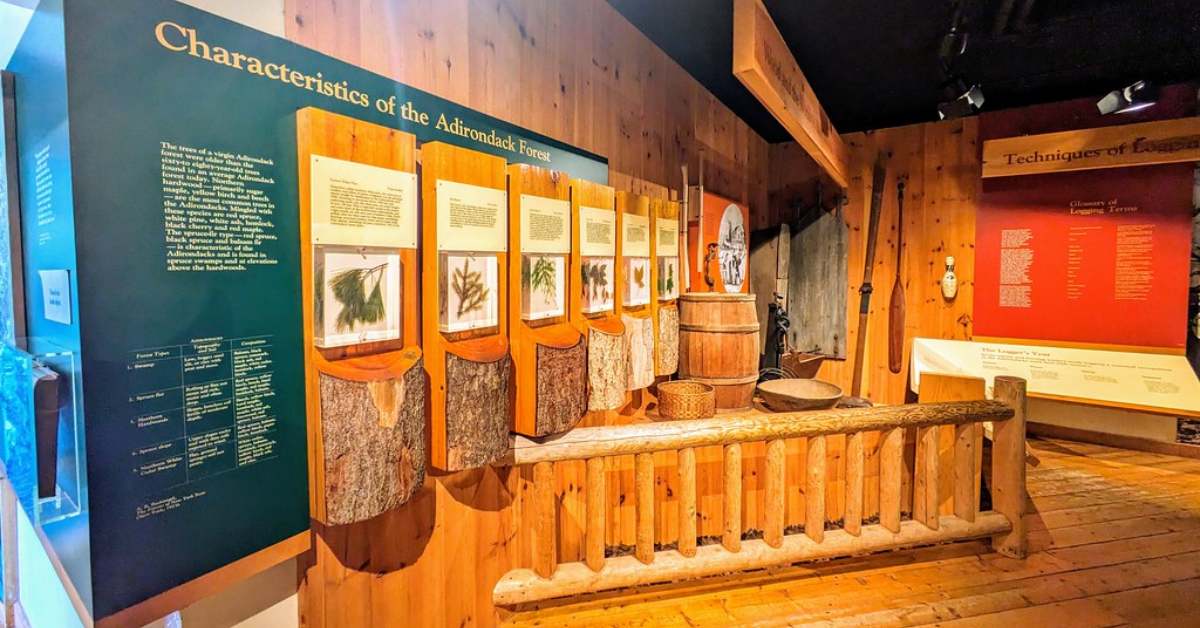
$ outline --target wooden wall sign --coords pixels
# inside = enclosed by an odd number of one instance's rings
[[[848,187],[848,149],[833,126],[761,0],[734,0],[733,73],[840,187]]]
[[[565,174],[532,166],[515,164],[509,166],[509,281],[512,291],[509,300],[509,337],[515,370],[515,402],[514,431],[536,437],[564,432],[573,427],[586,412],[587,349],[582,334],[569,321],[567,299],[577,288],[579,273],[570,273],[573,226],[569,184]]]
[[[364,521],[404,503],[423,485],[425,470],[424,397],[425,381],[418,329],[417,206],[415,137],[404,132],[308,107],[297,114],[302,283],[305,338],[306,403],[310,446],[310,507],[313,518],[332,526]],[[357,213],[368,203],[374,212],[391,212],[385,223],[405,226],[390,229],[366,224]],[[352,341],[319,345],[336,337],[350,337]]]
[[[651,204],[651,228],[653,235],[654,258],[652,268],[656,296],[651,303],[651,313],[656,340],[655,345],[655,376],[673,375],[678,369],[679,316],[677,300],[681,291],[680,284],[683,279],[681,272],[681,254],[679,245],[680,221],[680,206],[679,202],[656,199]]]
[[[1008,138],[985,141],[983,151],[983,178],[1119,167],[1200,161],[1200,117],[1177,119]]]
[[[624,403],[627,364],[624,348],[624,326],[615,310],[617,254],[617,219],[614,190],[609,186],[573,178],[570,182],[572,217],[571,278],[579,278],[579,287],[570,289],[570,320],[588,342],[588,415],[584,422],[590,425],[605,422],[605,415],[619,409]]]
[[[426,365],[430,380],[431,461],[436,468],[452,471],[485,466],[501,458],[509,448],[511,365],[508,340],[508,274],[499,271],[508,267],[506,172],[505,159],[439,142],[429,142],[422,146],[422,198],[427,220],[423,220],[422,293],[422,319]]]
[[[644,195],[635,195],[617,191],[616,197],[618,242],[617,247],[618,270],[616,280],[617,295],[616,308],[625,327],[625,344],[628,355],[628,374],[627,389],[631,391],[646,388],[654,382],[654,330],[650,304],[656,300],[655,279],[652,261],[654,257],[654,239],[651,227],[651,199]]]

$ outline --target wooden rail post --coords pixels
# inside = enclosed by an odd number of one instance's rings
[[[589,568],[598,572],[605,564],[606,504],[606,490],[604,466],[604,459],[600,457],[588,458],[586,465],[586,513],[587,519],[586,540],[586,562]]]
[[[554,466],[552,462],[538,462],[533,465],[534,502],[533,506],[535,523],[534,528],[535,541],[534,546],[534,571],[543,578],[548,578],[553,575],[557,566],[555,501],[554,496]]]
[[[826,436],[812,436],[807,439],[807,447],[806,464],[807,468],[805,490],[806,504],[805,533],[813,541],[819,543],[824,539],[824,527],[826,516],[825,498],[826,476]]]
[[[922,523],[931,529],[937,529],[939,525],[939,457],[938,426],[918,428],[916,434],[915,465],[913,480],[913,519]]]
[[[653,453],[638,453],[635,458],[636,536],[635,554],[638,560],[647,565],[654,561],[654,470]]]
[[[741,548],[742,520],[742,458],[741,445],[737,443],[724,446],[724,532],[722,545],[730,552],[738,552]]]
[[[696,556],[697,546],[696,478],[696,466],[695,449],[688,447],[679,450],[677,464],[679,476],[679,528],[678,549],[679,553],[686,557]]]
[[[4,627],[11,628],[17,626],[16,607],[20,599],[19,590],[18,519],[16,492],[8,477],[6,468],[0,463],[0,550],[2,550],[3,572],[3,607]]]
[[[978,508],[977,496],[976,457],[976,442],[979,424],[968,423],[955,426],[953,507],[955,516],[970,522],[975,521]]]
[[[1006,516],[1012,525],[1008,533],[997,535],[992,539],[993,549],[1004,555],[1017,558],[1024,558],[1027,550],[1026,526],[1023,519],[1026,499],[1026,476],[1025,453],[1026,429],[1026,383],[1024,379],[1007,376],[996,376],[994,382],[994,398],[1008,405],[1015,412],[1011,419],[996,422],[994,428],[992,458],[992,493],[994,510]]]
[[[863,501],[864,492],[865,466],[863,435],[862,431],[847,435],[846,446],[845,503],[843,522],[843,530],[854,536],[860,536],[862,527]]]
[[[786,442],[782,439],[775,439],[767,442],[766,455],[764,541],[770,546],[776,548],[780,547],[783,541],[786,504]]]
[[[880,453],[880,477],[879,482],[880,524],[890,532],[896,533],[900,532],[901,508],[903,482],[902,478],[904,446],[904,430],[899,427],[881,432]]]

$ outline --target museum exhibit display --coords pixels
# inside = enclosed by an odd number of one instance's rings
[[[1077,625],[1182,626],[1196,624],[1200,471],[1200,79],[1200,4],[1179,0],[782,3],[763,0],[254,1],[0,0],[0,625],[40,628],[443,626]]]
[[[371,519],[408,501],[423,483],[426,467],[425,380],[419,334],[418,211],[415,135],[311,107],[297,112],[296,127],[302,279],[305,319],[311,319],[311,340],[306,343],[306,394],[310,450],[313,456],[309,491],[310,517],[330,525],[347,524]]]
[[[578,289],[577,274],[568,274],[572,245],[573,215],[567,174],[533,166],[515,164],[508,167],[509,237],[509,339],[515,376],[514,431],[529,436],[545,436],[570,430],[587,412],[587,346],[584,336],[568,320],[566,303],[569,293]]]
[[[499,271],[508,264],[508,209],[505,159],[439,142],[429,142],[422,146],[422,206],[434,215],[423,223],[423,344],[430,381],[429,403],[431,460],[437,468],[453,471],[483,466],[505,455],[511,422],[512,365],[507,334],[509,275]]]
[[[657,336],[651,303],[655,301],[654,237],[651,215],[663,201],[641,194],[633,194],[618,189],[615,196],[617,241],[615,253],[619,270],[615,286],[619,298],[615,308],[624,326],[623,346],[626,357],[627,374],[625,386],[627,391],[640,391],[654,383]],[[639,406],[645,399],[639,395],[632,403]]]

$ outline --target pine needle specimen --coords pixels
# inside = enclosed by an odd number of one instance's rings
[[[481,272],[470,270],[470,261],[475,258],[469,257],[463,259],[463,268],[454,270],[452,276],[451,287],[459,300],[457,309],[456,318],[460,319],[467,314],[482,309],[488,297],[489,289],[485,286]]]
[[[355,268],[339,271],[328,281],[334,297],[342,306],[335,323],[337,331],[354,330],[356,326],[378,322],[386,316],[386,309],[383,298],[383,280],[388,264],[384,263],[371,268]]]

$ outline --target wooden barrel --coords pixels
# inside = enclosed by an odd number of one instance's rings
[[[733,293],[687,293],[680,297],[679,369],[680,377],[709,384],[715,388],[716,409],[721,410],[750,409],[757,380],[760,348],[755,296],[751,294]]]

